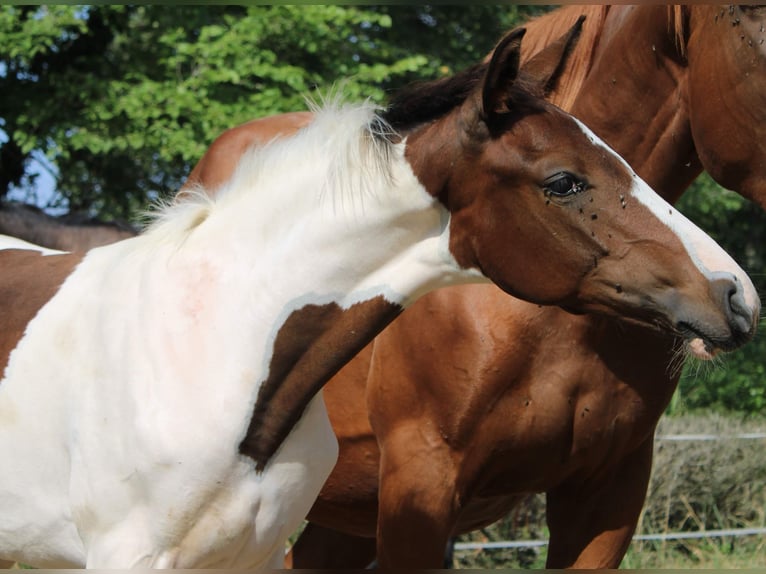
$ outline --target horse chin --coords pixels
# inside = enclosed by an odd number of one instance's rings
[[[686,340],[686,347],[689,354],[698,359],[705,361],[713,360],[722,350],[714,347],[708,342],[700,338],[695,338]]]

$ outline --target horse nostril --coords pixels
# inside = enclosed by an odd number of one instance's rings
[[[750,335],[754,330],[756,322],[756,318],[753,311],[748,305],[745,299],[744,290],[740,281],[733,274],[729,277],[715,280],[723,293],[724,297],[723,303],[729,325],[734,339],[741,339]]]

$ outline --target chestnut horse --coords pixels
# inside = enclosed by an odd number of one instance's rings
[[[522,28],[503,37],[488,63],[404,93],[381,115],[370,105],[325,105],[301,133],[249,152],[214,199],[202,191],[163,210],[155,223],[142,235],[83,253],[47,255],[27,249],[0,250],[0,459],[0,558],[37,566],[274,568],[283,561],[285,540],[305,516],[336,461],[337,446],[319,388],[413,300],[440,286],[493,281],[511,294],[536,302],[627,317],[687,340],[693,348],[734,348],[753,335],[760,306],[751,280],[719,246],[658,196],[584,125],[536,95],[533,74],[519,74]]]
[[[679,369],[676,339],[656,331],[595,316],[576,316],[554,307],[543,308],[511,298],[491,286],[464,286],[433,292],[410,308],[325,387],[324,396],[340,446],[340,459],[309,516],[311,521],[293,550],[293,564],[308,567],[360,567],[370,562],[377,550],[380,563],[387,566],[439,567],[448,537],[484,526],[505,515],[526,493],[546,492],[550,541],[547,565],[551,567],[617,567],[630,542],[644,499],[650,472],[654,428],[677,385]],[[764,54],[764,7],[680,6],[567,6],[528,24],[525,58],[587,12],[582,37],[572,56],[576,64],[551,97],[570,109],[617,149],[667,199],[674,202],[704,167],[721,184],[766,207],[766,137],[766,58]],[[234,128],[215,141],[189,180],[224,183],[245,146],[292,132],[312,119],[308,115],[286,114]],[[713,343],[708,341],[692,352],[708,356]]]

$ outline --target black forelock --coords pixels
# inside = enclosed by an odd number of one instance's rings
[[[387,108],[382,114],[382,118],[395,130],[399,132],[406,131],[420,125],[439,119],[464,103],[471,93],[478,89],[486,73],[488,64],[484,62],[472,66],[461,72],[448,78],[414,83],[404,88],[394,95]],[[517,111],[539,109],[542,92],[538,86],[526,78],[522,72],[512,85],[507,97],[508,107]]]

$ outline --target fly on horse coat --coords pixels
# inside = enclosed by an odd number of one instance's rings
[[[226,186],[212,200],[201,192],[166,209],[143,235],[81,254],[46,254],[22,248],[0,251],[0,460],[0,557],[42,567],[279,567],[286,539],[306,514],[335,462],[338,448],[318,389],[350,358],[415,298],[442,285],[492,281],[511,294],[538,303],[621,316],[696,340],[712,333],[734,332],[733,345],[750,334],[759,306],[751,281],[720,247],[660,198],[624,162],[581,123],[535,95],[533,81],[517,73],[522,29],[500,41],[489,63],[401,95],[382,115],[368,105],[324,107],[300,133],[247,154]]]

